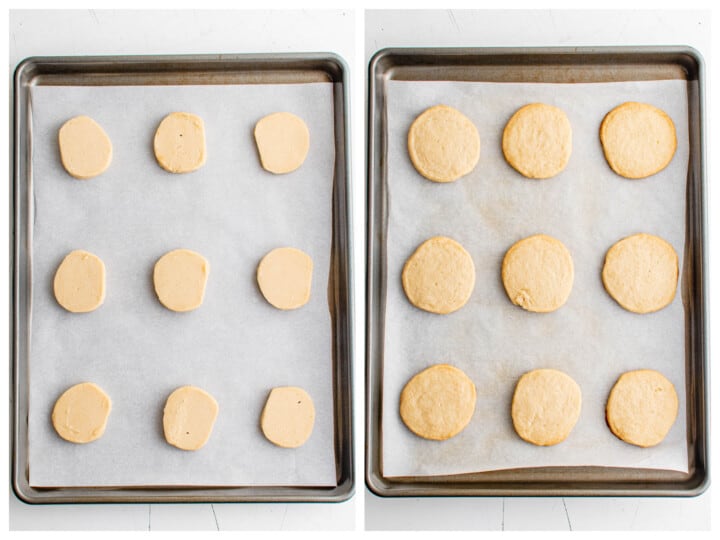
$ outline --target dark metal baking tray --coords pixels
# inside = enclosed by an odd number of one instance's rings
[[[12,259],[11,379],[12,383],[12,486],[18,497],[28,503],[144,502],[208,502],[285,501],[340,502],[351,497],[354,491],[354,466],[352,412],[352,348],[353,334],[351,276],[350,196],[348,102],[348,69],[342,58],[328,53],[290,54],[90,57],[39,57],[26,59],[16,67],[14,82],[14,164],[12,184],[13,226],[11,233]],[[29,291],[32,254],[27,227],[32,216],[33,197],[28,182],[31,173],[29,88],[33,86],[52,85],[92,86],[115,85],[135,85],[276,84],[309,82],[332,82],[335,130],[335,160],[333,194],[331,266],[328,299],[332,315],[334,435],[337,485],[332,487],[288,486],[177,487],[155,486],[100,488],[37,488],[29,485],[28,441],[28,352],[31,309]]]
[[[376,53],[369,64],[367,195],[366,354],[366,485],[378,496],[693,496],[703,492],[709,484],[708,459],[708,365],[706,192],[704,156],[704,89],[705,69],[701,55],[690,47],[672,47],[483,48],[385,49]],[[573,83],[654,80],[687,79],[688,89],[690,152],[686,192],[686,263],[689,277],[682,295],[688,299],[685,312],[688,473],[658,470],[583,466],[523,468],[446,476],[414,477],[387,477],[383,475],[381,426],[384,343],[384,316],[387,281],[386,239],[388,218],[386,154],[388,145],[385,106],[386,85],[388,81],[453,81]]]

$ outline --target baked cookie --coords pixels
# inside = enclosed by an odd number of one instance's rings
[[[474,384],[462,370],[446,364],[438,364],[423,370],[410,379],[401,392],[400,401],[400,416],[407,427],[418,436],[433,440],[446,440],[460,433],[470,421],[474,412],[476,397],[476,390]]]
[[[457,110],[445,105],[436,105],[424,111],[413,121],[408,134],[408,150],[411,161],[418,172],[427,179],[437,182],[451,182],[471,172],[478,162],[480,153],[480,138],[474,123]]]
[[[93,311],[103,304],[105,296],[105,266],[102,260],[92,253],[82,250],[75,250],[68,254],[63,260],[56,271],[53,283],[54,294],[58,303],[66,310],[75,313],[84,313]]]
[[[613,299],[624,308],[629,311],[642,314],[658,311],[671,303],[675,295],[678,279],[678,257],[672,246],[662,238],[648,234],[639,233],[620,240],[609,249],[606,255],[602,273],[604,287]]]
[[[626,178],[635,179],[648,177],[662,170],[671,162],[677,147],[676,131],[673,121],[664,111],[645,103],[627,102],[611,110],[602,121],[600,128],[600,138],[606,160],[614,172]]]
[[[100,125],[88,116],[77,116],[65,122],[59,130],[58,139],[61,161],[66,171],[72,176],[78,179],[90,179],[103,173],[109,166],[112,160],[112,142]]]
[[[606,419],[611,431],[621,440],[640,447],[648,447],[657,445],[664,439],[675,421],[678,411],[678,398],[673,384],[658,371],[644,369],[624,373],[619,378],[610,392],[606,407]]]
[[[255,126],[254,135],[262,167],[269,172],[276,174],[285,174],[296,170],[303,164],[309,149],[309,131],[307,126],[301,118],[289,112],[277,112],[261,118]]]
[[[65,391],[55,403],[52,413],[52,423],[59,436],[70,442],[81,444],[91,442],[100,438],[104,433],[112,405],[110,398],[102,389],[93,383],[85,382],[73,386]]]
[[[197,170],[205,164],[206,158],[205,129],[202,118],[192,113],[180,112],[173,112],[165,117],[158,126],[154,139],[154,151],[158,164],[164,169],[172,173],[187,173]]]

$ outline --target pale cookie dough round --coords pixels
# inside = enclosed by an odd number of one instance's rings
[[[263,295],[268,302],[275,307],[282,310],[292,310],[303,306],[310,300],[313,266],[312,258],[304,252],[298,249],[290,247],[275,248],[264,256],[257,267],[257,279],[258,285]]]
[[[459,243],[449,237],[433,237],[422,243],[407,260],[402,271],[402,284],[407,297],[412,304],[421,309],[438,314],[446,314],[456,311],[465,305],[473,292],[475,281],[475,267],[471,256]]]
[[[413,122],[408,133],[408,153],[415,168],[423,177],[436,182],[451,182],[470,173],[475,167],[480,157],[480,139],[477,129],[470,119],[454,108],[444,105],[436,105],[424,111]]]
[[[208,262],[202,255],[187,249],[179,249],[168,252],[155,263],[153,277],[155,290],[159,300],[166,308],[178,312],[187,312],[196,309],[202,305],[210,267]]]
[[[503,132],[502,149],[506,160],[513,168],[526,177],[536,179],[545,179],[557,175],[567,166],[572,150],[572,130],[570,122],[564,111],[557,107],[541,103],[534,103],[523,106],[515,112],[508,122]]]
[[[105,296],[105,266],[102,260],[95,255],[83,250],[75,250],[68,254],[63,260],[56,271],[53,284],[54,294],[59,304],[68,311],[75,313],[83,313],[90,312],[98,308],[103,303]]]
[[[410,379],[403,389],[400,396],[400,416],[405,425],[415,434],[426,439],[437,440],[446,440],[460,433],[468,424],[473,416],[476,400],[476,388],[472,381],[462,370],[447,364],[436,364],[418,373]]]
[[[269,172],[276,174],[286,174],[299,168],[305,160],[309,149],[310,139],[308,127],[300,117],[288,112],[277,112],[264,117],[257,122],[254,131],[254,135],[262,167]]]
[[[203,120],[197,115],[185,112],[173,112],[165,117],[160,123],[156,131],[154,139],[154,151],[158,164],[164,169],[172,173],[187,173],[197,170],[205,164],[206,158],[206,152],[205,133]]]
[[[673,121],[664,111],[645,103],[627,102],[611,110],[602,121],[600,128],[600,139],[606,159],[613,171],[626,178],[637,179],[648,177],[662,170],[671,162],[677,147],[676,131]]]
[[[671,303],[675,295],[678,279],[678,257],[672,246],[662,238],[649,234],[641,233],[624,238],[616,243],[607,252],[602,272],[602,278],[605,288],[612,298],[628,311],[643,314],[658,311]]]
[[[112,142],[101,126],[88,116],[77,116],[64,123],[58,134],[58,139],[60,155],[63,166],[69,174],[78,179],[90,179],[103,173],[109,166],[112,160]]]
[[[295,387],[278,387],[271,390],[261,415],[261,428],[266,438],[275,445],[285,448],[296,448],[302,446],[309,438],[313,430],[315,415],[315,410],[313,402],[309,394],[301,388]]]
[[[171,445],[183,450],[193,451],[202,448],[209,440],[219,409],[217,402],[210,394],[200,388],[192,386],[185,386],[177,389],[171,393],[167,399],[164,409],[163,420],[164,434],[167,442]]]
[[[91,382],[83,382],[68,389],[57,399],[52,412],[52,423],[59,436],[70,442],[83,444],[99,439],[104,433],[112,405],[110,398],[101,388]]]
[[[537,369],[526,373],[518,380],[512,400],[511,413],[513,424],[517,433],[523,440],[539,446],[549,446],[557,444],[565,440],[573,429],[580,415],[582,399],[580,388],[574,380],[563,372],[552,369]]]
[[[679,407],[677,394],[672,383],[660,373],[653,370],[644,369],[624,373],[619,378],[610,392],[606,408],[606,419],[611,431],[621,440],[640,447],[648,447],[658,445],[666,436],[676,419]]]
[[[571,293],[574,277],[574,267],[570,253],[563,243],[550,236],[539,234],[517,241],[505,254],[502,265],[502,279],[504,287],[510,301],[528,311],[544,313],[554,311],[564,305]]]

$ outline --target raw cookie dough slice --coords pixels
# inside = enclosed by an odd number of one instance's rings
[[[296,448],[301,446],[307,441],[311,434],[314,426],[315,412],[313,401],[306,391],[297,387],[278,387],[272,389],[268,397],[261,416],[261,429],[268,440],[278,446],[285,448]]]
[[[678,279],[678,257],[672,246],[661,238],[649,234],[641,233],[630,236],[619,241],[608,250],[602,272],[603,283],[610,296],[624,308],[632,312],[643,314],[658,311],[671,303],[675,295]]]
[[[555,176],[567,166],[572,150],[572,128],[567,115],[557,107],[541,103],[533,103],[524,106],[514,113],[503,130],[502,149],[506,160],[515,169],[527,178],[544,179]]]
[[[257,267],[257,280],[260,290],[267,301],[276,308],[284,310],[290,310],[298,308],[304,305],[309,301],[311,290],[313,262],[310,256],[301,250],[290,247],[275,248],[264,256]]]
[[[309,149],[309,131],[304,121],[294,114],[287,112],[277,112],[264,117],[257,122],[254,131],[254,135],[262,167],[269,172],[276,174],[283,174],[291,172],[297,169],[303,164]]]
[[[184,386],[173,391],[167,399],[164,409],[163,420],[164,434],[168,443],[183,450],[197,450],[203,447],[209,439],[219,410],[216,400],[207,392],[197,387],[191,386]]]
[[[64,123],[58,134],[58,139],[60,155],[63,166],[69,174],[78,179],[90,179],[103,173],[109,166],[112,160],[112,144],[109,137],[98,123],[88,116],[77,116]]]
[[[567,438],[578,420],[581,409],[581,390],[575,381],[563,372],[552,369],[538,369],[526,373],[518,380],[512,400],[511,414],[515,430],[523,440],[539,446],[551,446],[561,442]]]
[[[502,265],[502,281],[507,294],[512,303],[532,312],[551,312],[561,307],[567,300],[572,289],[574,277],[574,268],[571,254],[561,241],[546,235],[538,234],[518,241],[506,252]]]
[[[400,398],[400,416],[407,427],[415,434],[426,439],[437,440],[446,440],[460,433],[468,424],[473,416],[476,400],[476,387],[462,370],[447,364],[438,364],[430,367],[414,375],[403,389]]]
[[[173,311],[180,312],[192,311],[202,305],[207,281],[210,269],[208,261],[201,255],[188,249],[178,249],[169,252],[162,256],[155,264],[153,276],[155,290],[159,300],[165,307]]]
[[[173,112],[164,118],[157,128],[154,139],[154,153],[160,166],[171,173],[185,173],[194,171],[203,166],[206,160],[206,150],[204,124],[202,118],[194,114],[183,112]]]
[[[600,137],[606,159],[613,171],[626,178],[635,179],[648,177],[664,169],[673,158],[677,145],[675,127],[671,118],[663,111],[649,104],[633,102],[627,102],[611,110],[602,121],[600,128]]]
[[[610,393],[606,408],[606,417],[608,425],[613,433],[623,441],[642,447],[656,446],[664,439],[675,421],[678,411],[678,398],[674,387],[670,381],[657,371],[644,369],[625,373],[620,376]]]
[[[456,311],[465,305],[473,292],[475,281],[475,267],[470,254],[456,241],[447,237],[433,237],[420,245],[405,263],[402,274],[402,284],[409,301],[418,308],[437,314],[446,314]]]
[[[69,442],[78,443],[86,443],[96,440],[103,435],[112,406],[110,398],[101,388],[91,382],[84,382],[71,387],[65,391],[55,403],[52,413],[52,423],[58,435]]]
[[[105,267],[103,261],[94,254],[81,250],[75,250],[68,254],[63,260],[56,271],[53,284],[54,294],[59,304],[68,311],[76,313],[90,312],[98,308],[103,303],[105,296]]]
[[[426,110],[415,119],[408,132],[408,150],[411,161],[418,172],[427,179],[437,182],[451,182],[471,172],[478,162],[480,153],[480,137],[474,124],[458,110],[445,105],[437,105]]]

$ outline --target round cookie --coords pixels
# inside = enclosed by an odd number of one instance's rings
[[[571,255],[562,242],[550,236],[539,234],[518,241],[506,252],[502,264],[502,279],[504,287],[510,301],[528,311],[544,313],[556,310],[566,303],[572,289],[574,277],[574,268]]]
[[[183,112],[173,112],[165,117],[160,123],[156,131],[154,139],[154,151],[158,164],[164,169],[172,173],[185,173],[194,171],[203,166],[206,160],[206,150],[204,124],[202,118],[194,114]]]
[[[678,257],[672,246],[662,238],[649,234],[641,233],[624,238],[613,245],[607,252],[602,272],[602,279],[605,288],[612,298],[628,311],[643,314],[658,311],[671,303],[675,295],[678,279]]]
[[[58,399],[55,404],[51,416],[53,425],[59,436],[70,442],[82,444],[94,441],[101,437],[104,433],[112,405],[110,398],[101,388],[91,382],[84,382],[67,389]]]
[[[557,175],[567,166],[572,150],[572,130],[570,122],[564,111],[557,107],[542,103],[534,103],[523,106],[515,112],[508,122],[503,132],[502,149],[506,160],[513,168],[526,177],[537,179],[545,179]]]
[[[465,305],[473,292],[475,281],[475,267],[470,254],[456,241],[447,237],[433,237],[422,243],[407,260],[402,271],[402,284],[407,297],[412,304],[421,309],[438,314],[446,314],[456,311]]]
[[[258,266],[256,275],[259,288],[267,301],[276,308],[283,310],[291,310],[304,306],[309,300],[311,291],[313,264],[312,258],[304,252],[298,249],[290,247],[275,248],[264,256]]]
[[[627,102],[611,110],[602,121],[600,128],[600,138],[606,160],[614,172],[626,178],[635,179],[643,178],[653,175],[662,170],[671,162],[677,147],[676,131],[673,121],[664,111],[645,103]]]
[[[78,179],[90,179],[103,173],[109,166],[112,160],[112,142],[100,125],[88,116],[77,116],[65,122],[61,127],[58,133],[58,141],[61,160],[64,168],[70,175]]]
[[[314,426],[315,412],[313,401],[306,391],[297,387],[278,387],[272,389],[268,397],[261,416],[261,428],[266,438],[275,445],[285,448],[296,448],[301,446],[307,441],[311,434]]]
[[[299,168],[305,160],[309,149],[310,137],[308,127],[300,117],[288,112],[277,112],[264,117],[257,122],[254,131],[254,135],[262,167],[269,172],[276,174],[286,174]]]
[[[558,444],[567,438],[578,420],[581,410],[582,398],[580,388],[574,380],[563,372],[552,369],[537,369],[526,373],[518,380],[512,400],[511,414],[515,430],[522,439],[535,445],[546,446]]]
[[[610,392],[606,407],[606,419],[611,431],[621,440],[640,447],[648,447],[657,445],[664,439],[675,421],[678,411],[678,398],[674,387],[670,381],[657,371],[645,369],[627,372],[621,375]]]
[[[468,424],[473,416],[476,400],[476,390],[474,384],[462,370],[446,364],[440,364],[429,367],[413,376],[403,389],[400,398],[400,416],[407,427],[415,434],[426,439],[437,440],[446,440],[460,433]]]
[[[173,391],[167,399],[164,409],[163,418],[164,435],[169,444],[183,450],[197,450],[203,447],[209,439],[219,410],[216,400],[207,392],[197,387],[191,386],[184,386]]]
[[[208,261],[201,255],[188,249],[179,249],[168,252],[155,263],[153,275],[154,287],[159,300],[168,309],[178,312],[186,312],[194,310],[202,305],[207,281],[210,269]]]
[[[451,182],[471,172],[478,162],[480,153],[480,138],[474,123],[457,110],[445,105],[437,105],[426,110],[413,121],[408,133],[408,153],[415,168],[423,177],[436,182]]]
[[[75,250],[68,254],[63,260],[57,269],[54,277],[53,286],[55,298],[62,307],[68,311],[75,313],[84,313],[93,311],[103,304],[105,296],[105,266],[102,260],[95,255],[83,250]]]

